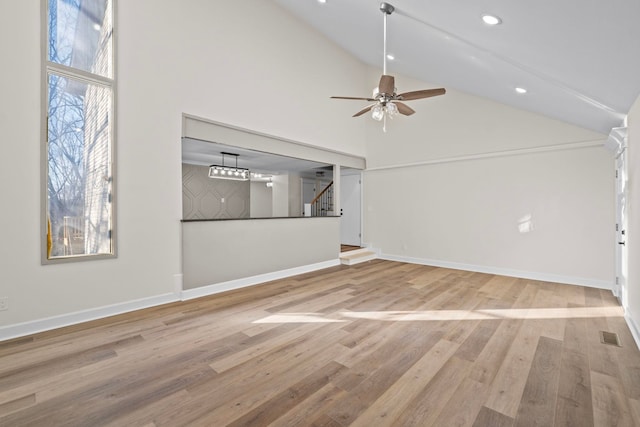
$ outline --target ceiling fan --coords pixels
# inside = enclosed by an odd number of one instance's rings
[[[362,100],[375,102],[353,115],[353,117],[357,117],[371,111],[373,119],[379,121],[384,119],[386,125],[386,116],[392,118],[399,113],[408,116],[416,113],[412,108],[400,101],[406,101],[426,98],[446,94],[445,88],[430,89],[414,91],[397,94],[395,86],[395,80],[393,76],[387,74],[387,16],[391,14],[396,9],[391,4],[384,2],[380,4],[380,9],[384,17],[384,21],[383,72],[378,85],[373,91],[372,97],[350,97],[332,96],[333,99]]]

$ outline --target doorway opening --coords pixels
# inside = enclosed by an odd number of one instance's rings
[[[626,243],[627,237],[626,233],[628,221],[627,214],[628,189],[627,144],[627,127],[621,127],[619,128],[613,128],[605,145],[605,147],[615,154],[616,200],[616,245],[615,253],[616,275],[613,291],[614,295],[618,298],[623,307],[627,308],[627,294],[628,258]]]
[[[345,252],[351,250],[360,249],[362,242],[362,173],[360,169],[342,168],[340,176],[340,205],[341,227],[341,252]]]

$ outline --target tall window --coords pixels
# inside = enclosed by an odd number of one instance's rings
[[[44,63],[46,116],[46,141],[43,159],[45,172],[43,181],[45,204],[43,223],[46,239],[43,245],[43,261],[89,259],[115,256],[113,179],[114,131],[113,0],[46,0],[46,38]]]

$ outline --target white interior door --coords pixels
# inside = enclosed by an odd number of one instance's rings
[[[627,203],[627,179],[626,152],[624,148],[616,159],[616,281],[614,289],[614,293],[624,307],[627,307],[627,290],[626,290],[628,270],[628,261],[626,243],[627,217],[626,213]]]
[[[341,175],[340,179],[341,227],[341,244],[357,246],[361,246],[361,173],[353,174]]]

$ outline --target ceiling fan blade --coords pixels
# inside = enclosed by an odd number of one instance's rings
[[[378,86],[378,91],[379,93],[383,93],[389,95],[391,95],[395,93],[395,85],[394,76],[388,75],[382,75]]]
[[[394,98],[401,100],[410,100],[421,99],[441,95],[445,94],[446,90],[443,88],[436,89],[432,89],[415,91],[399,94]]]
[[[376,100],[372,98],[356,97],[349,97],[335,96],[331,96],[330,98],[334,99],[338,99],[357,100],[376,101]]]
[[[357,117],[362,115],[367,112],[371,110],[376,104],[372,104],[360,111],[353,115],[353,117]]]
[[[404,115],[407,116],[414,114],[415,112],[414,110],[405,104],[400,102],[394,101],[394,103],[397,107],[399,113]]]

